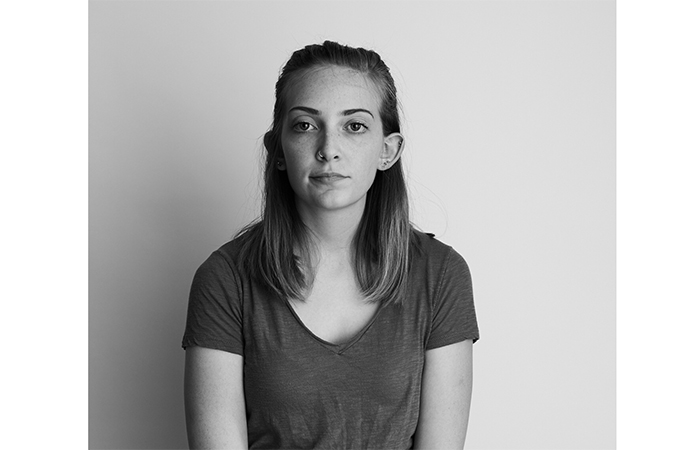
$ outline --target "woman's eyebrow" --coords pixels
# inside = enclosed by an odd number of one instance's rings
[[[347,116],[359,112],[363,112],[369,114],[373,119],[374,117],[374,115],[368,110],[360,108],[355,108],[357,109],[351,109],[343,111],[343,115]]]
[[[322,113],[318,110],[313,108],[302,106],[297,106],[290,108],[289,112],[297,110],[305,112],[309,114],[315,115],[319,115]],[[360,112],[368,113],[373,119],[374,116],[369,110],[361,108],[353,108],[355,109],[350,109],[342,111],[342,115],[347,116]]]
[[[301,106],[298,106],[290,108],[289,112],[296,111],[294,110],[298,110],[314,115],[319,115],[320,111],[309,107]]]

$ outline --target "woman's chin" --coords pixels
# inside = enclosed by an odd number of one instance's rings
[[[314,198],[311,203],[312,209],[319,212],[324,211],[337,211],[358,209],[361,213],[364,209],[364,202],[365,196],[358,198],[352,198],[337,192],[332,193],[326,193],[325,195]]]

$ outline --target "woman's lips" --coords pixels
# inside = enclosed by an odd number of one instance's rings
[[[316,182],[326,183],[330,183],[342,180],[349,177],[344,176],[344,175],[333,172],[327,172],[323,173],[314,174],[309,177]]]

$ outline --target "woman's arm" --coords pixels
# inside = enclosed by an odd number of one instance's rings
[[[188,441],[191,449],[248,449],[246,416],[243,380],[243,358],[239,355],[219,350],[193,346],[186,349],[185,379],[185,404]]]
[[[472,388],[472,348],[474,342],[470,339],[460,342],[426,351],[422,384],[420,412],[414,443],[414,449],[451,449],[462,450],[464,446],[469,416]]]

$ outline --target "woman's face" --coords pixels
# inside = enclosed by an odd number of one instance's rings
[[[373,82],[360,73],[348,68],[331,66],[310,70],[289,86],[286,97],[281,139],[284,158],[279,167],[287,172],[290,183],[295,193],[297,206],[302,217],[325,210],[337,210],[346,209],[363,211],[367,192],[373,183],[377,171],[389,168],[398,157],[398,142],[403,138],[397,133],[384,137],[380,115],[380,97]]]

